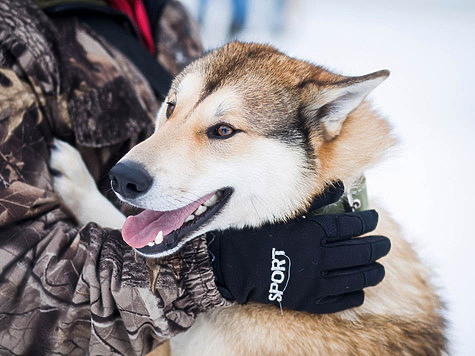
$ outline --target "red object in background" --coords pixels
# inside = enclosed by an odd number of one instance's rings
[[[129,17],[136,29],[138,33],[143,44],[151,54],[155,54],[155,47],[150,24],[145,8],[142,0],[107,0],[108,4],[115,9],[124,13]]]

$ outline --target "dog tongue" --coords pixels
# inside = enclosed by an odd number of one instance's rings
[[[189,216],[203,203],[210,199],[215,194],[213,192],[190,204],[179,209],[168,211],[160,211],[146,210],[135,216],[129,216],[123,226],[122,231],[122,235],[125,242],[132,247],[136,248],[140,248],[155,240],[155,238],[160,231],[162,231],[164,236],[181,227]]]

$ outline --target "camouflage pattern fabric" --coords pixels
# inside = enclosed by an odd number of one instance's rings
[[[167,4],[163,10],[162,18],[157,29],[155,36],[157,40],[156,46],[157,50],[157,59],[169,72],[175,75],[189,63],[189,58],[195,58],[201,55],[203,50],[198,34],[198,24],[188,16],[182,4],[176,1],[172,1]]]
[[[28,0],[1,0],[0,5],[0,354],[71,355],[145,354],[165,340],[190,327],[198,313],[227,304],[215,287],[204,238],[197,239],[175,256],[159,261],[136,260],[130,247],[123,242],[119,232],[101,228],[92,222],[78,227],[62,206],[52,187],[52,178],[48,170],[49,145],[55,136],[76,145],[99,184],[106,181],[108,169],[131,147],[148,136],[153,131],[153,117],[160,103],[140,73],[128,60],[89,29],[72,18],[50,19]],[[183,41],[180,57],[185,62],[200,50],[200,44],[190,45],[196,38],[179,39],[184,33],[172,35],[171,44]],[[170,2],[168,12],[176,15],[172,21],[187,17],[178,3]],[[181,64],[171,64],[173,48],[160,58],[168,60],[167,67],[179,71]],[[150,290],[148,266],[154,270],[154,290]],[[159,49],[167,48],[167,38],[160,37]],[[172,20],[161,18],[165,24]]]

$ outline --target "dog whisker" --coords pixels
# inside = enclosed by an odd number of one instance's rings
[[[260,215],[255,205],[253,199],[254,201],[254,197],[253,196],[250,200],[252,207],[253,205],[254,211],[255,211],[257,216],[258,216],[259,220],[263,221],[263,220]]]

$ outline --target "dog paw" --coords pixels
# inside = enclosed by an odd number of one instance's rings
[[[72,146],[65,142],[55,138],[51,151],[50,163],[49,166],[52,173],[55,177],[61,177],[66,178],[78,187],[82,187],[89,188],[96,187],[94,180],[90,174],[79,152]]]
[[[50,171],[53,176],[54,189],[62,199],[65,206],[70,210],[81,225],[93,221],[105,227],[120,229],[125,221],[125,216],[116,208],[100,193],[79,152],[73,147],[67,143],[56,138],[51,147],[51,153],[49,165]]]
[[[53,182],[55,191],[59,194],[65,204],[78,219],[80,214],[84,209],[90,196],[96,194],[100,194],[93,179],[79,153],[76,149],[67,143],[55,138],[51,151],[49,166],[51,172],[53,176]]]

